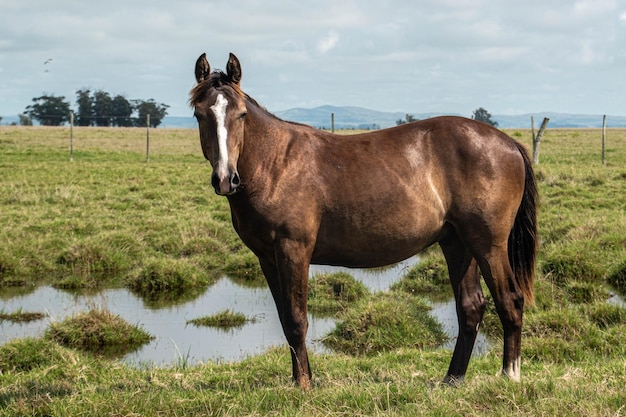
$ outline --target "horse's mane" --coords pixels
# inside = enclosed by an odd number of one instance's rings
[[[208,90],[221,87],[228,86],[232,88],[235,92],[245,99],[245,100],[264,112],[268,116],[286,123],[297,125],[303,125],[299,123],[288,121],[284,121],[270,112],[253,98],[242,91],[239,84],[231,82],[230,78],[227,74],[220,70],[215,70],[209,74],[208,78],[198,83],[190,92],[189,104],[193,107],[203,100]]]

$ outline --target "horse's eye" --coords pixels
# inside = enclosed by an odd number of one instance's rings
[[[240,116],[240,119],[244,120],[247,114],[247,112],[243,112]]]

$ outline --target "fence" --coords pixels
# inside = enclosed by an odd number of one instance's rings
[[[151,119],[149,114],[142,120],[136,117],[130,118],[131,117],[123,118],[128,122],[121,125],[119,123],[104,123],[96,124],[97,127],[109,127],[113,126],[128,127],[141,127],[145,128],[145,161],[150,162],[150,129],[156,127],[151,125]],[[531,116],[531,122],[532,140],[533,148],[532,153],[533,163],[538,164],[539,162],[540,146],[542,137],[550,119],[545,117],[537,134],[535,134],[535,130],[534,117]],[[607,115],[603,115],[601,132],[601,163],[606,166]],[[74,159],[74,127],[86,127],[77,125],[75,115],[70,111],[69,118],[70,161]],[[88,118],[94,121],[106,119],[112,121],[118,118],[93,116]],[[331,112],[331,130],[335,131],[335,114]],[[11,125],[18,125],[13,119],[9,119]],[[56,118],[57,122],[62,116],[52,116],[49,118]],[[62,122],[61,126],[68,125]],[[83,116],[83,123],[85,119]]]
[[[539,161],[539,151],[541,139],[550,119],[545,117],[536,136],[535,131],[534,117],[532,115],[531,117],[532,142],[533,144],[533,163],[538,165]],[[602,134],[601,157],[602,165],[606,165],[605,149],[606,135],[606,122],[607,116],[603,114],[602,130]]]
[[[150,162],[150,117],[149,113],[146,117],[146,125],[145,123],[146,131],[146,162]],[[73,161],[73,156],[74,150],[73,141],[74,119],[74,113],[70,111],[70,161]]]

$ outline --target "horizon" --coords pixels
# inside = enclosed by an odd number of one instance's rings
[[[310,108],[299,107],[273,112],[278,117],[285,120],[303,123],[319,128],[330,127],[330,121],[331,109],[340,113],[334,122],[338,129],[353,129],[359,126],[369,129],[373,126],[380,128],[392,127],[397,118],[401,118],[409,114],[420,120],[432,117],[447,115],[472,118],[470,116],[449,112],[388,112],[357,106],[341,106],[327,104]],[[498,122],[498,127],[505,129],[510,128],[530,128],[530,116],[534,117],[537,127],[541,122],[543,117],[550,117],[550,122],[548,128],[601,128],[603,116],[607,117],[607,127],[621,128],[626,126],[626,116],[616,115],[566,113],[548,111],[519,114],[491,114],[492,120]],[[196,123],[193,115],[171,115],[167,114],[158,128],[196,128]],[[5,126],[19,123],[19,116],[1,116],[0,124]],[[362,111],[367,112],[368,116],[349,114],[350,120],[341,119],[341,113],[347,111]],[[311,112],[317,112],[328,109],[327,120],[312,116]],[[305,115],[291,117],[289,112],[305,112]],[[310,122],[316,118],[319,122]]]

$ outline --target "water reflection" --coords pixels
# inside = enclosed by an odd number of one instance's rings
[[[5,321],[0,324],[0,343],[17,338],[41,336],[51,321],[60,321],[79,312],[95,308],[104,308],[133,324],[138,325],[155,337],[152,342],[125,356],[122,361],[138,365],[144,363],[161,365],[185,362],[189,365],[208,360],[231,361],[262,352],[270,347],[284,344],[284,338],[274,303],[268,289],[252,289],[239,286],[227,278],[222,278],[202,295],[187,303],[154,309],[152,303],[146,303],[127,289],[106,289],[95,295],[75,295],[46,286],[37,288],[34,292],[2,301],[3,311],[44,311],[49,315],[47,319],[25,324],[18,324]],[[248,323],[242,327],[231,331],[186,325],[187,320],[216,313],[228,307],[256,319],[254,323]],[[325,351],[319,339],[333,329],[333,320],[310,317],[308,342],[313,351]]]
[[[610,291],[609,292],[609,298],[607,301],[609,304],[614,305],[621,307],[626,308],[626,301],[616,292],[612,290]]]
[[[0,309],[10,313],[18,310],[44,312],[49,315],[47,319],[24,324],[18,324],[5,321],[0,323],[0,344],[16,338],[42,336],[51,321],[61,321],[80,312],[95,308],[103,308],[124,318],[127,322],[138,325],[155,337],[152,342],[125,356],[122,361],[136,365],[146,364],[165,365],[183,363],[190,365],[210,360],[217,361],[232,361],[263,352],[271,347],[285,345],[284,337],[273,300],[267,287],[253,288],[243,286],[228,278],[223,278],[200,294],[196,293],[185,302],[171,305],[141,298],[125,288],[109,289],[93,294],[74,294],[47,286],[39,287],[31,291],[21,291],[16,294],[0,291]],[[372,291],[385,291],[398,280],[417,262],[417,258],[412,258],[393,266],[382,269],[364,270],[312,265],[311,274],[346,271],[362,282]],[[225,309],[230,309],[256,319],[239,328],[227,331],[206,327],[198,327],[186,324],[188,320],[217,313]],[[334,320],[309,316],[310,323],[307,341],[309,348],[317,353],[326,351],[320,340],[334,328]],[[446,347],[453,347],[456,334],[456,315],[453,301],[434,302],[433,315],[441,321],[451,340]],[[485,352],[487,344],[486,340],[480,337],[474,352]]]

